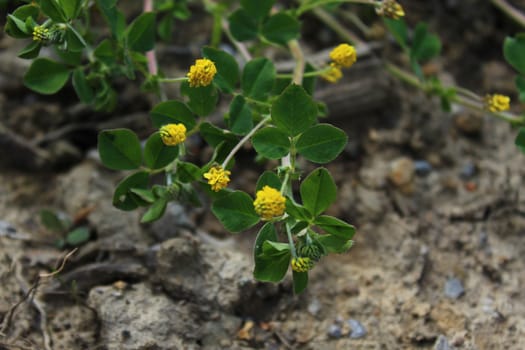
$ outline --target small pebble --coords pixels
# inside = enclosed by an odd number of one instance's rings
[[[459,174],[462,179],[465,180],[469,179],[476,175],[477,169],[474,163],[470,162],[464,164]]]
[[[433,169],[431,164],[428,162],[424,160],[416,160],[414,163],[414,168],[416,175],[421,176],[425,176],[429,174]]]
[[[338,339],[342,337],[342,327],[337,324],[331,324],[328,329],[328,336],[335,339]]]
[[[350,338],[357,339],[366,336],[367,332],[365,327],[358,321],[354,319],[349,319],[347,322],[348,324],[351,328]]]
[[[321,305],[320,301],[316,298],[314,298],[308,305],[307,309],[310,314],[314,316],[317,316],[319,313],[321,309]]]
[[[444,335],[440,335],[435,342],[433,350],[452,350],[452,349],[449,344],[447,339]]]
[[[394,160],[390,163],[390,168],[388,176],[390,180],[395,186],[400,187],[408,184],[412,181],[414,172],[415,171],[414,166],[414,162],[409,158],[405,157],[401,157]]]
[[[453,299],[456,299],[463,295],[465,291],[462,283],[459,279],[455,278],[449,278],[445,284],[445,288],[444,291],[446,296]]]

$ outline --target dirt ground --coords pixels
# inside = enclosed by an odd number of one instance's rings
[[[253,281],[251,249],[256,231],[233,236],[226,234],[205,208],[184,207],[172,202],[162,220],[150,225],[139,225],[140,212],[121,212],[111,206],[112,190],[123,174],[104,169],[95,155],[96,126],[109,120],[138,130],[150,128],[147,115],[151,97],[140,97],[137,86],[123,85],[118,109],[113,115],[93,112],[75,102],[70,88],[54,97],[37,96],[24,88],[16,78],[25,66],[14,58],[17,45],[4,35],[0,45],[0,126],[5,136],[5,127],[45,150],[53,161],[52,167],[42,166],[38,149],[19,150],[20,157],[5,156],[0,177],[0,349],[437,349],[525,349],[525,201],[520,193],[525,184],[525,158],[512,143],[517,132],[503,122],[459,108],[449,113],[442,112],[438,101],[400,83],[372,64],[382,83],[371,92],[381,104],[361,104],[360,113],[328,104],[336,112],[329,120],[349,133],[351,139],[343,155],[328,166],[339,186],[338,200],[329,212],[356,225],[355,245],[348,253],[324,258],[312,271],[307,292],[294,296],[289,275],[279,286]],[[517,100],[513,85],[514,71],[502,61],[502,39],[520,29],[486,1],[464,1],[403,1],[410,25],[425,19],[443,40],[443,56],[425,68],[437,71],[443,80],[465,86],[479,93],[502,92]],[[91,228],[91,239],[69,258],[58,275],[37,279],[38,274],[54,272],[70,249],[58,250],[53,244],[58,237],[45,230],[39,222],[39,210],[51,208]],[[235,168],[232,186],[252,191],[259,170]],[[372,58],[366,58],[345,78],[348,85],[366,73]],[[321,30],[316,37],[307,36],[305,44],[313,49],[336,37]],[[399,53],[385,42],[385,56],[399,62]],[[513,103],[513,110],[520,112],[519,103]],[[248,149],[240,157],[250,157]],[[301,161],[305,170],[312,166]]]

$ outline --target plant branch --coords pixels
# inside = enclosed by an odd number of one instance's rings
[[[468,95],[469,97],[458,95],[450,97],[450,101],[476,111],[489,114],[497,118],[507,122],[513,125],[521,125],[524,123],[524,119],[511,113],[501,112],[491,112],[485,109],[482,103],[483,99],[474,93],[464,88],[459,88],[459,91],[464,95]],[[430,86],[421,81],[414,75],[403,70],[391,63],[386,63],[385,68],[389,73],[402,81],[427,93],[434,93]],[[453,89],[458,92],[458,88],[453,86],[449,87],[445,87],[445,89]],[[476,95],[475,99],[471,98]]]
[[[267,123],[270,119],[270,115],[267,115],[247,134],[243,137],[231,151],[221,165],[223,169],[225,169],[227,165],[232,158],[236,153],[242,146],[242,145],[252,137],[254,133]]]
[[[507,1],[503,0],[491,0],[491,3],[498,8],[514,21],[523,27],[525,27],[525,15],[522,13],[517,9],[510,5]]]

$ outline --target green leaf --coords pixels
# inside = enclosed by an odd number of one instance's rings
[[[188,162],[177,162],[177,171],[176,175],[179,180],[184,183],[187,183],[198,180],[202,178],[202,173],[201,168],[192,163]]]
[[[336,200],[337,192],[336,186],[329,172],[324,168],[317,168],[308,175],[300,185],[300,192],[302,200],[304,206],[312,215],[317,216],[325,210]]]
[[[109,39],[105,39],[98,45],[94,51],[94,56],[103,63],[107,65],[110,65],[115,62],[115,50],[112,45],[111,41]]]
[[[18,53],[18,57],[26,59],[32,59],[37,57],[38,56],[42,46],[41,43],[33,41]]]
[[[295,294],[299,294],[303,292],[306,288],[308,283],[308,272],[299,272],[293,271],[293,286],[294,292]]]
[[[233,100],[230,105],[228,124],[232,132],[240,135],[244,135],[251,131],[253,127],[253,122],[251,109],[242,95],[237,95]]]
[[[127,30],[127,36],[128,44],[131,50],[142,52],[148,51],[153,49],[155,42],[155,13],[151,12],[147,12],[142,14],[133,21],[130,25]]]
[[[256,20],[260,20],[267,16],[275,2],[275,0],[260,0],[256,1],[250,0],[241,0],[241,6],[249,16],[256,19]]]
[[[159,132],[154,132],[148,139],[145,146],[144,151],[144,161],[147,167],[153,170],[159,169],[163,168],[175,160],[179,153],[179,146],[166,146],[163,142],[160,136]]]
[[[276,75],[276,71],[272,62],[265,58],[255,58],[246,64],[243,71],[241,85],[245,96],[257,100],[264,100],[272,89]]]
[[[50,17],[53,21],[58,22],[64,22],[68,21],[61,7],[56,0],[40,0],[40,7],[43,13]],[[71,0],[66,0],[69,1]]]
[[[224,142],[229,143],[237,143],[237,137],[226,130],[221,129],[217,127],[212,124],[206,122],[201,124],[200,129],[200,133],[206,142],[213,147],[217,147],[220,143]]]
[[[19,19],[25,22],[27,18],[30,17],[34,20],[38,18],[40,11],[38,7],[35,3],[30,3],[32,4],[23,5],[18,7],[12,14],[14,16]]]
[[[94,92],[92,88],[89,84],[84,73],[83,69],[80,67],[73,72],[72,83],[76,93],[80,100],[82,102],[86,104],[91,104],[94,100]]]
[[[290,215],[292,217],[297,220],[302,220],[306,221],[310,220],[312,216],[305,207],[296,203],[291,199],[287,197],[286,204],[286,213]]]
[[[31,89],[42,94],[53,94],[60,90],[65,85],[69,78],[70,72],[67,67],[59,63],[46,58],[39,58],[34,60],[29,69],[24,76],[24,84]]]
[[[140,142],[136,134],[132,131],[128,129],[112,129],[100,131],[98,138],[98,150],[103,164],[107,167],[114,170],[129,170],[136,169],[141,165],[142,157]]]
[[[112,33],[113,37],[117,39],[120,43],[124,36],[126,25],[125,17],[122,12],[118,10],[115,6],[117,0],[96,0],[97,5],[106,21],[107,21]]]
[[[318,124],[306,130],[297,140],[296,147],[298,153],[307,159],[315,163],[326,163],[335,159],[343,150],[347,142],[347,136],[344,131],[329,124]]]
[[[317,112],[317,106],[310,95],[300,86],[293,84],[284,90],[284,91],[275,101],[272,106],[271,115],[273,121],[276,126],[291,136],[295,136],[303,132],[316,122]]]
[[[45,228],[51,231],[59,233],[63,233],[68,228],[65,222],[59,218],[59,217],[54,211],[47,209],[42,209],[39,214],[41,223],[43,224]]]
[[[285,13],[281,12],[270,17],[264,24],[262,29],[262,33],[265,38],[269,41],[275,43],[285,46],[287,45],[288,41],[299,38],[300,32],[300,22],[295,18]]]
[[[154,221],[157,220],[162,217],[166,209],[168,201],[166,197],[160,197],[162,198],[158,198],[144,214],[141,219],[141,223],[149,223]]]
[[[224,226],[228,230],[232,232],[239,232],[247,229],[255,225],[259,221],[259,217],[255,211],[253,204],[253,200],[247,193],[240,191],[235,191],[224,196],[215,201],[212,206],[212,211]]]
[[[214,82],[224,93],[231,93],[235,88],[239,80],[239,67],[234,57],[224,51],[209,47],[205,47],[203,50],[203,56],[213,61],[217,69],[217,73],[214,77]]]
[[[288,244],[278,243],[274,243],[270,240],[264,240],[262,246],[262,253],[256,256],[255,261],[254,277],[259,281],[272,282],[276,283],[282,280],[286,274],[290,261],[291,255]]]
[[[244,41],[251,40],[256,38],[258,34],[258,26],[256,20],[248,13],[243,9],[239,9],[229,16],[228,21],[229,19],[230,29],[231,33],[234,38],[239,41]]]
[[[257,264],[257,257],[262,254],[263,250],[262,249],[264,241],[271,241],[278,242],[277,236],[277,232],[275,228],[273,223],[268,222],[262,227],[258,233],[255,241],[254,250],[254,259]]]
[[[7,17],[7,22],[5,26],[5,30],[8,35],[14,38],[18,38],[22,39],[24,38],[28,38],[32,36],[32,34],[29,28],[27,28],[26,23],[22,20],[18,18],[13,15],[9,14]]]
[[[400,46],[406,49],[407,47],[407,39],[408,39],[406,23],[402,19],[394,20],[395,19],[382,18],[387,28],[394,37]]]
[[[144,201],[150,204],[153,203],[157,199],[152,191],[152,190],[149,189],[133,188],[130,191]]]
[[[355,227],[337,218],[330,216],[323,215],[318,217],[314,220],[314,224],[321,228],[321,229],[327,233],[338,237],[347,240],[352,239],[355,233]]]
[[[273,171],[267,170],[263,172],[263,173],[259,178],[256,184],[256,191],[262,190],[261,189],[265,186],[269,186],[275,189],[280,189],[282,185],[282,183],[280,179],[277,174],[276,175]]]
[[[418,62],[423,62],[428,60],[436,56],[440,53],[441,49],[441,43],[439,39],[436,35],[429,33],[427,29],[427,25],[423,23],[419,23],[416,28],[414,34],[412,45],[410,51],[410,55],[412,59]]]
[[[521,127],[515,140],[515,143],[522,152],[525,153],[525,128],[523,127]]]
[[[59,4],[63,10],[65,14],[66,18],[70,20],[75,18],[79,15],[80,5],[82,0],[58,0]]]
[[[90,239],[90,231],[89,227],[81,226],[68,233],[65,239],[65,243],[66,243],[71,246],[78,246],[86,242]]]
[[[283,157],[287,155],[290,151],[291,144],[288,135],[284,132],[277,128],[273,127],[266,127],[256,132],[252,138],[252,142],[253,146],[258,153],[263,156],[270,159],[278,159]]]
[[[181,83],[181,93],[189,97],[188,106],[193,112],[199,116],[206,116],[210,114],[215,110],[218,100],[218,93],[216,88],[212,85],[207,86],[203,87],[190,87],[188,81]]]
[[[519,94],[519,99],[521,102],[525,102],[525,77],[518,75],[515,79],[515,84],[518,90]]]
[[[73,27],[68,25],[66,32],[66,39],[68,50],[76,52],[81,51],[87,46],[87,44],[81,34],[76,31]]]
[[[184,124],[187,130],[192,130],[196,126],[196,122],[195,118],[193,114],[190,110],[184,103],[174,100],[162,102],[156,105],[150,112],[152,123],[157,129],[164,125],[172,123],[180,123]]]
[[[309,77],[305,77],[304,76],[302,85],[303,87],[309,95],[313,96],[314,93],[317,80],[317,76],[311,76]],[[317,70],[312,64],[308,63],[307,63],[305,67],[305,73],[309,73],[314,72]]]
[[[128,176],[121,181],[117,186],[114,193],[113,198],[113,204],[116,208],[127,211],[133,210],[142,205],[146,205],[149,203],[143,199],[139,196],[131,191],[137,189],[147,189],[149,181],[149,176],[148,172],[143,171],[139,171]]]
[[[345,253],[351,248],[353,244],[353,240],[346,240],[336,236],[330,235],[318,235],[317,240],[324,248],[326,252],[331,253]]]
[[[518,72],[525,75],[525,33],[519,33],[515,38],[507,37],[504,42],[503,48],[504,56],[508,63],[514,67]]]

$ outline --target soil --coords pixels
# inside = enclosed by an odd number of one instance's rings
[[[338,200],[328,212],[356,225],[355,245],[348,253],[326,257],[312,269],[307,292],[294,296],[289,276],[277,286],[253,281],[251,252],[255,231],[233,236],[226,233],[206,208],[185,207],[173,202],[161,220],[148,226],[139,224],[140,213],[119,211],[111,206],[113,188],[123,175],[103,168],[95,153],[97,129],[112,124],[149,132],[147,112],[153,98],[142,95],[135,84],[122,84],[118,110],[112,115],[94,112],[74,102],[71,87],[54,97],[37,96],[19,84],[24,65],[16,60],[17,43],[4,36],[1,41],[0,59],[19,69],[0,68],[0,133],[37,141],[30,147],[3,153],[0,181],[0,349],[474,349],[525,349],[525,242],[525,203],[520,192],[525,184],[524,155],[512,144],[517,131],[500,121],[456,107],[449,113],[442,112],[438,101],[395,80],[372,66],[384,83],[369,88],[382,91],[372,103],[359,105],[359,116],[347,109],[328,104],[328,109],[339,111],[329,120],[349,133],[351,139],[343,155],[328,166],[339,186]],[[513,87],[514,71],[504,63],[500,47],[505,35],[512,35],[520,29],[485,0],[433,2],[403,1],[410,25],[424,19],[443,40],[443,56],[424,68],[439,73],[441,79],[468,87],[480,94],[497,91],[517,98]],[[59,238],[39,224],[39,211],[47,207],[90,227],[91,239],[60,265],[71,248],[57,249],[53,243]],[[252,192],[259,169],[236,167],[232,186]],[[305,45],[313,51],[338,39],[326,29],[305,36]],[[345,78],[347,83],[360,76],[374,59],[368,58]],[[398,50],[383,40],[385,57],[402,62]],[[58,274],[38,279],[38,275],[58,270]],[[250,150],[244,150],[240,157],[251,157]],[[306,172],[313,166],[301,161]]]

